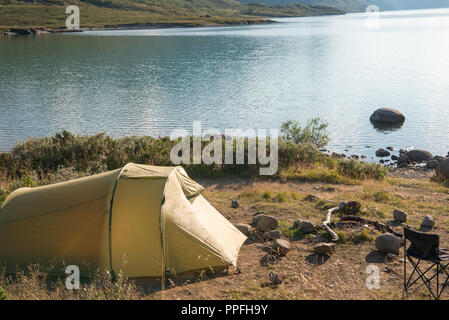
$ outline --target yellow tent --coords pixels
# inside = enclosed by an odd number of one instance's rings
[[[17,268],[36,263],[47,266],[54,266],[59,273],[64,272],[63,266],[78,265],[82,276],[87,276],[98,268],[117,272],[121,270],[129,277],[159,277],[167,270],[176,274],[199,269],[236,265],[238,251],[246,238],[207,201],[200,195],[204,188],[190,179],[182,167],[157,167],[130,163],[120,169],[84,178],[37,188],[22,188],[15,191],[8,197],[0,211],[0,264],[6,267],[7,273],[14,273]]]

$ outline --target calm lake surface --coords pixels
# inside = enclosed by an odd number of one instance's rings
[[[200,120],[204,129],[248,128],[279,128],[282,122],[291,119],[303,121],[316,116],[328,121],[331,140],[329,150],[371,156],[378,147],[394,146],[399,149],[409,146],[426,149],[436,154],[446,154],[449,150],[449,10],[384,13],[374,22],[362,14],[358,15],[276,19],[279,23],[267,25],[212,28],[180,28],[145,30],[109,31],[45,35],[34,37],[13,37],[0,39],[0,150],[6,150],[27,137],[49,136],[64,129],[77,133],[93,134],[102,131],[115,137],[127,135],[168,135],[174,128],[184,128],[191,132],[193,121]],[[406,115],[407,120],[401,128],[386,130],[374,127],[368,120],[372,112],[382,106],[398,108]]]

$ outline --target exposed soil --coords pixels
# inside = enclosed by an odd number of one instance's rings
[[[292,248],[285,257],[274,259],[268,255],[267,248],[271,243],[248,239],[242,247],[238,258],[239,274],[232,270],[227,274],[201,276],[188,280],[179,279],[174,281],[169,289],[151,294],[151,298],[168,299],[401,299],[403,278],[403,251],[390,262],[385,254],[375,250],[374,241],[379,232],[369,228],[370,239],[357,242],[349,241],[344,244],[338,243],[335,254],[328,258],[313,255],[313,245],[318,242],[326,241],[324,232],[300,237],[282,236],[292,242]],[[449,189],[422,179],[391,179],[387,182],[366,181],[360,185],[351,186],[289,182],[285,183],[242,180],[207,180],[201,181],[206,188],[204,195],[221,213],[233,223],[251,223],[253,215],[258,211],[275,216],[285,224],[293,224],[294,219],[305,218],[319,225],[324,218],[323,203],[337,203],[342,200],[357,200],[361,202],[363,214],[366,218],[391,225],[398,232],[402,232],[402,226],[392,221],[392,210],[396,208],[405,210],[409,214],[407,225],[417,228],[425,215],[432,214],[436,221],[436,227],[434,231],[440,235],[442,247],[449,245]],[[378,267],[380,274],[380,289],[367,289],[366,282],[369,275],[366,268],[372,265]],[[410,299],[430,299],[422,285],[416,292],[410,295]],[[275,285],[271,284],[269,275],[272,271],[283,280],[281,284]],[[363,226],[347,228],[348,234],[357,234],[363,231]],[[320,200],[314,202],[303,200],[307,194],[316,195]],[[274,200],[276,192],[287,195],[287,199],[282,201]],[[239,199],[240,207],[236,209],[230,207],[231,199]],[[263,192],[269,190],[273,193],[269,200],[263,197]],[[388,195],[386,199],[376,197],[380,191]],[[442,298],[449,298],[449,289]],[[410,263],[407,264],[408,272],[412,270]],[[339,221],[338,217],[333,217],[333,221]]]

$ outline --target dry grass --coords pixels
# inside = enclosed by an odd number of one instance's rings
[[[142,299],[145,292],[132,281],[119,272],[114,282],[110,273],[97,271],[90,280],[82,282],[79,290],[68,290],[65,285],[65,279],[53,277],[49,276],[50,271],[37,265],[30,265],[26,271],[20,271],[14,275],[5,275],[4,272],[0,274],[0,287],[4,288],[5,298],[12,300],[129,300]]]

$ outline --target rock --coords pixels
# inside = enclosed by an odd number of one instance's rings
[[[375,154],[376,154],[377,157],[387,157],[391,155],[390,152],[384,149],[378,149]]]
[[[445,158],[447,157],[440,156],[436,155],[438,156],[434,156],[433,160],[435,160],[439,162],[441,162],[447,159]]]
[[[425,216],[421,224],[420,229],[420,230],[425,232],[430,231],[432,230],[435,224],[435,221],[433,217],[429,215]]]
[[[436,160],[430,160],[426,162],[426,167],[429,169],[436,169],[440,163]]]
[[[415,162],[422,162],[427,161],[433,158],[433,156],[430,152],[423,150],[411,150],[406,153],[406,155],[409,159],[410,161]]]
[[[264,232],[274,230],[278,228],[278,223],[277,219],[272,216],[262,214],[258,216],[256,224],[256,228],[260,231]]]
[[[304,220],[300,220],[299,218],[299,220],[295,220],[293,226],[293,227],[298,229],[300,228],[303,221]]]
[[[319,200],[319,197],[318,197],[314,195],[311,194],[307,195],[304,199],[305,201],[314,202]]]
[[[436,170],[436,175],[444,179],[449,179],[449,159],[443,160],[445,161],[440,162]]]
[[[331,156],[334,158],[346,158],[346,155],[345,154],[341,154],[334,152],[332,152]]]
[[[380,251],[387,253],[399,254],[399,250],[401,246],[402,240],[394,235],[390,233],[386,233],[379,235],[376,239],[375,243],[375,247]]]
[[[308,221],[302,221],[299,228],[302,233],[306,234],[314,232],[316,227],[312,222]]]
[[[406,222],[407,218],[407,213],[403,212],[404,211],[396,210],[396,208],[393,212],[394,220],[398,222]]]
[[[314,246],[314,251],[317,255],[326,256],[330,256],[334,253],[336,248],[336,244],[332,243],[319,243]]]
[[[272,231],[265,232],[264,235],[266,238],[271,239],[280,239],[282,236],[282,232],[279,230],[270,230]]]
[[[239,201],[237,200],[232,200],[231,203],[231,207],[234,208],[238,208],[239,206]]]
[[[252,233],[253,229],[250,225],[241,223],[238,224],[234,226],[245,235],[248,236]]]
[[[281,256],[285,256],[290,249],[291,247],[290,242],[289,242],[286,240],[280,239],[276,239],[273,243],[271,247],[277,254]]]
[[[386,149],[391,151],[395,151],[395,148],[391,146],[387,147]]]
[[[270,282],[273,285],[278,285],[282,283],[283,281],[282,277],[280,276],[276,273],[272,271],[268,274]]]
[[[351,155],[351,158],[355,160],[359,160],[359,156],[357,155]]]
[[[402,156],[401,154],[397,160],[399,165],[400,164],[404,164],[402,163],[409,164],[410,164],[410,159],[404,154]]]
[[[257,215],[253,216],[252,223],[255,225],[257,225],[257,222],[260,216],[265,214],[261,213],[257,213],[255,214]]]
[[[339,202],[338,207],[339,211],[343,212],[347,214],[355,214],[359,212],[361,208],[361,203],[356,201],[344,201],[340,203]]]
[[[381,108],[377,110],[370,116],[370,121],[372,122],[389,123],[403,123],[405,120],[405,116],[399,111],[395,109],[389,108]]]
[[[10,32],[21,35],[33,35],[33,32],[29,29],[22,29],[16,28],[12,28],[11,27]]]
[[[399,157],[395,155],[392,155],[391,158],[394,162],[395,161],[399,160]]]
[[[408,164],[406,163],[400,163],[400,165],[399,163],[397,167],[400,168],[407,168],[408,166]]]
[[[388,253],[387,256],[386,254],[387,260],[391,261],[395,259],[396,257],[397,259],[397,255],[396,255],[392,253]]]

